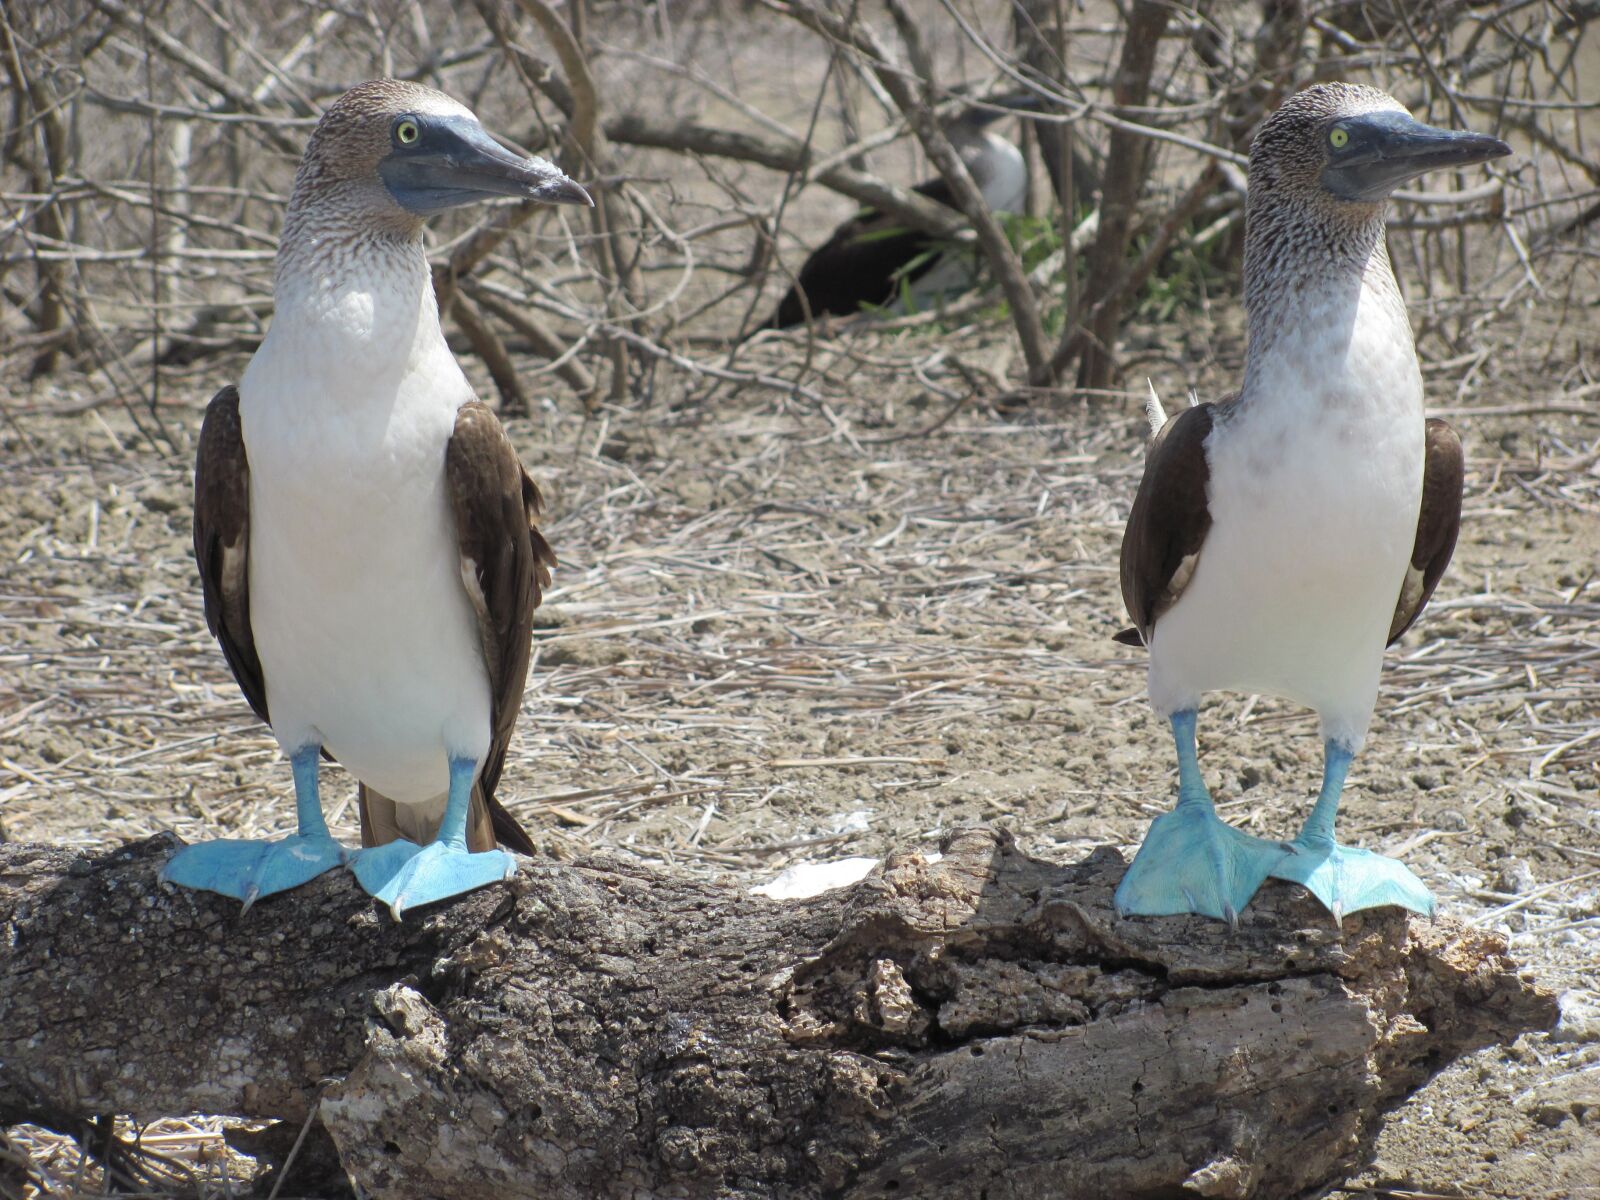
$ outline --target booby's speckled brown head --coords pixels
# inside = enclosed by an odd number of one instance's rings
[[[1392,97],[1376,88],[1348,83],[1322,83],[1308,88],[1287,99],[1260,127],[1251,145],[1249,167],[1251,198],[1264,191],[1283,191],[1290,198],[1321,204],[1331,201],[1362,205],[1377,205],[1404,183],[1430,170],[1470,165],[1511,154],[1511,148],[1498,138],[1473,132],[1440,129],[1418,122]]]
[[[549,162],[511,152],[490,137],[469,109],[442,93],[414,82],[379,78],[353,87],[328,108],[313,132],[296,177],[291,209],[304,209],[335,197],[345,213],[381,223],[419,225],[422,219],[446,209],[501,196],[525,197],[549,203],[592,204],[586,192]]]

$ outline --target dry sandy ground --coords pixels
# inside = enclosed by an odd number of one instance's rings
[[[959,372],[1002,367],[1009,340],[997,325],[918,336],[863,335],[817,348],[816,400],[674,380],[649,405],[585,417],[574,396],[556,395],[512,433],[549,499],[548,533],[563,562],[537,625],[537,656],[501,796],[555,855],[599,844],[748,888],[793,863],[881,853],[975,821],[1008,825],[1029,851],[1068,862],[1107,842],[1130,849],[1171,798],[1175,765],[1166,731],[1144,705],[1141,656],[1109,640],[1122,623],[1115,554],[1142,458],[1142,375],[1172,398],[1192,384],[1212,395],[1237,374],[1242,347],[1236,306],[1221,300],[1131,373],[1141,384],[1125,396],[1003,414],[974,399],[931,434],[948,403],[922,383],[964,391]],[[1390,655],[1378,716],[1340,816],[1344,839],[1404,856],[1453,916],[1504,928],[1517,955],[1566,1000],[1562,1027],[1453,1065],[1395,1114],[1358,1184],[1410,1193],[1534,1197],[1600,1196],[1600,524],[1599,307],[1574,307],[1561,329],[1514,312],[1486,354],[1464,361],[1428,339],[1430,399],[1466,432],[1470,467],[1462,544],[1428,614]],[[189,552],[189,458],[202,402],[239,364],[216,365],[167,387],[184,400],[161,413],[180,450],[156,453],[114,404],[83,408],[89,385],[12,392],[0,436],[0,825],[8,838],[99,847],[164,828],[188,837],[284,833],[293,821],[288,771],[241,699],[204,627]],[[1286,836],[1304,818],[1321,760],[1313,717],[1263,697],[1217,696],[1202,715],[1202,762],[1226,817],[1256,833]],[[333,771],[324,788],[338,834],[354,839],[349,779]],[[794,344],[750,350],[748,362],[794,363]]]

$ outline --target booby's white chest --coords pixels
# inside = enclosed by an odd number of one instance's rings
[[[1309,296],[1281,324],[1295,331],[1252,358],[1241,400],[1220,412],[1206,447],[1210,473],[1208,499],[1212,522],[1189,586],[1155,628],[1151,651],[1151,696],[1165,712],[1191,706],[1203,691],[1221,688],[1281,695],[1318,709],[1327,734],[1359,746],[1373,709],[1384,646],[1415,538],[1424,462],[1422,383],[1402,303],[1389,287],[1362,286],[1352,298]]]
[[[482,757],[489,743],[489,685],[475,618],[462,582],[458,546],[445,475],[445,456],[457,411],[472,393],[439,330],[431,292],[386,285],[381,272],[374,284],[319,291],[298,303],[291,295],[240,384],[240,409],[251,474],[250,585],[252,626],[264,673],[272,727],[286,750],[317,740],[361,780],[402,804],[423,802],[447,790],[447,755]]]

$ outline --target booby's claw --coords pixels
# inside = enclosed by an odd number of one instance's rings
[[[410,909],[474,891],[489,884],[510,879],[517,869],[514,857],[501,849],[474,853],[440,840],[421,847],[406,841],[396,841],[357,852],[351,866],[364,891],[389,907],[397,922]]]
[[[1436,902],[1425,885],[1404,863],[1364,849],[1341,846],[1329,840],[1300,838],[1292,844],[1296,853],[1280,861],[1269,873],[1274,877],[1303,885],[1331,911],[1337,925],[1344,915],[1369,908],[1394,904],[1424,916],[1433,916]]]
[[[1287,846],[1248,835],[1225,824],[1208,804],[1189,800],[1156,819],[1113,897],[1118,915],[1156,916],[1195,913],[1237,924],[1238,916],[1279,861],[1287,857]]]
[[[221,839],[184,847],[174,854],[162,870],[161,880],[184,887],[211,891],[242,900],[245,912],[259,898],[292,889],[347,862],[349,851],[326,834],[294,835],[278,840]]]

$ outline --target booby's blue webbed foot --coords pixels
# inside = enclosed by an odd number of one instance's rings
[[[1119,915],[1161,916],[1193,913],[1236,923],[1239,915],[1287,852],[1286,846],[1238,831],[1219,819],[1210,802],[1181,801],[1174,810],[1156,819],[1115,893],[1114,903]]]
[[[348,851],[328,834],[295,834],[279,840],[223,839],[183,847],[168,862],[160,875],[164,881],[189,888],[212,891],[241,900],[246,911],[257,899],[294,888],[347,862]]]
[[[517,867],[513,856],[503,850],[468,851],[466,840],[466,821],[479,759],[449,757],[449,800],[435,841],[424,847],[402,840],[364,849],[353,858],[352,867],[359,883],[372,897],[387,905],[397,922],[410,909],[466,893],[513,876]]]
[[[1338,924],[1346,914],[1374,907],[1396,905],[1426,916],[1433,916],[1436,904],[1429,890],[1408,867],[1396,860],[1363,849],[1340,846],[1332,836],[1337,807],[1354,753],[1349,747],[1331,739],[1326,743],[1324,777],[1318,800],[1300,835],[1290,844],[1294,852],[1273,867],[1272,876],[1306,886],[1330,911]]]
[[[1302,837],[1291,843],[1295,851],[1271,869],[1272,877],[1302,884],[1328,908],[1338,924],[1344,915],[1368,908],[1396,905],[1425,916],[1434,915],[1435,899],[1414,872],[1399,861],[1364,849],[1347,847],[1325,840],[1309,840]]]
[[[1114,903],[1119,915],[1163,916],[1194,913],[1233,923],[1280,860],[1288,853],[1288,847],[1243,833],[1227,825],[1218,816],[1201,777],[1195,747],[1195,712],[1186,711],[1172,714],[1171,721],[1179,758],[1180,794],[1175,810],[1156,819],[1115,893]]]
[[[213,891],[243,901],[245,912],[259,898],[294,888],[349,861],[349,852],[330,836],[321,812],[317,775],[321,747],[313,743],[292,753],[299,832],[283,839],[221,839],[182,848],[168,862],[160,875],[164,881],[190,888]]]
[[[465,848],[439,840],[422,847],[406,841],[396,841],[357,852],[351,867],[364,890],[388,907],[398,922],[408,910],[459,895],[511,878],[517,869],[514,857],[503,849],[471,853]]]

